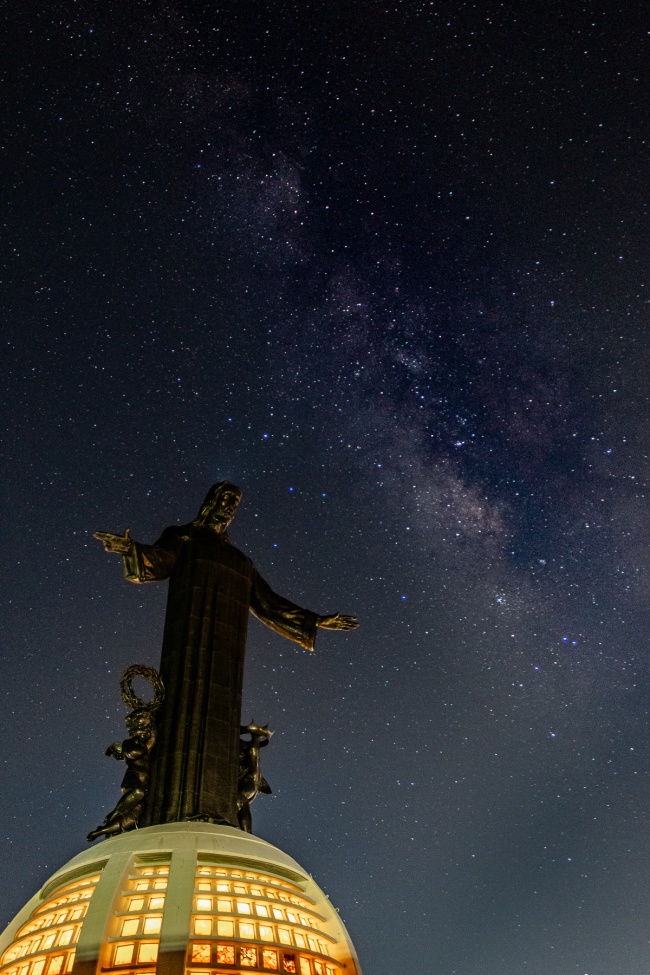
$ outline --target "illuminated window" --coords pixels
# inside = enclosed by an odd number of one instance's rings
[[[222,937],[234,937],[234,922],[229,920],[225,920],[217,919],[217,934]]]
[[[251,895],[259,897],[263,896],[261,888],[255,887],[251,887]]]
[[[48,975],[60,975],[64,965],[65,956],[61,954],[52,956],[48,968]]]
[[[290,922],[294,923],[298,923],[297,921],[297,917],[293,912],[289,911],[287,911],[287,918]]]
[[[128,910],[133,912],[142,910],[144,906],[144,898],[131,898],[128,905]]]
[[[126,944],[117,945],[115,949],[113,962],[115,966],[122,965],[127,965],[131,963],[134,951],[134,943]]]
[[[262,949],[262,958],[263,966],[268,969],[274,970],[278,970],[278,955],[277,951],[266,949]]]
[[[208,882],[199,882],[197,885],[197,889],[201,891],[210,891],[211,889],[211,884]]]
[[[222,912],[230,913],[232,908],[231,900],[219,899],[217,901],[217,911]]]
[[[300,971],[301,975],[312,975],[312,973],[309,960],[307,958],[300,956]]]
[[[273,916],[277,919],[283,920],[284,919],[282,910],[274,907],[272,910]]]
[[[279,927],[278,930],[279,941],[284,944],[291,944],[291,935],[289,930],[285,928]]]
[[[210,911],[212,908],[212,899],[204,897],[197,897],[196,904],[197,910],[206,911]]]
[[[234,884],[233,887],[233,892],[236,894],[245,894],[247,893],[247,889],[244,885],[238,884]]]
[[[283,971],[290,973],[297,973],[296,956],[292,954],[283,954]]]
[[[307,946],[305,937],[299,930],[294,933],[295,942],[298,947],[306,948]]]
[[[237,901],[237,909],[239,913],[246,914],[251,914],[251,904],[247,902],[243,901]]]
[[[269,910],[267,906],[263,904],[258,903],[255,905],[256,913],[260,916],[265,917],[269,917]]]
[[[143,933],[146,935],[159,934],[161,930],[162,920],[162,916],[148,916],[144,918]]]
[[[228,883],[223,882],[219,882],[216,884],[216,888],[218,892],[229,892],[230,886]]]
[[[194,921],[194,934],[201,936],[210,936],[212,933],[212,920],[209,918],[196,918]]]
[[[249,922],[240,922],[239,927],[240,937],[248,939],[255,939],[255,925]]]
[[[319,947],[317,941],[313,937],[309,936],[308,938],[308,942],[310,947],[313,951],[318,951]]]
[[[271,926],[265,925],[260,924],[259,928],[259,932],[260,940],[267,941],[274,941],[273,929]]]
[[[210,964],[211,960],[211,946],[209,943],[205,944],[200,944],[196,943],[191,945],[191,959],[192,963],[205,964]]]
[[[240,962],[242,966],[249,967],[257,967],[257,949],[252,946],[242,946],[240,950]]]
[[[133,918],[131,919],[125,919],[122,923],[121,932],[121,936],[128,937],[137,934],[140,922],[140,918]]]
[[[325,971],[324,966],[322,962],[316,959],[313,960],[314,970],[317,975],[325,975]]]
[[[217,964],[226,964],[235,965],[235,947],[232,945],[227,945],[217,944]]]
[[[163,908],[165,903],[165,896],[154,896],[149,899],[149,909],[154,910],[159,910]]]
[[[154,882],[153,886],[155,890],[166,890],[167,886],[167,880],[158,880]]]

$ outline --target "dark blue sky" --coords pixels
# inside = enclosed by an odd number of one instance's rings
[[[1,820],[0,919],[5,923],[47,877],[78,850],[117,797],[122,771],[102,753],[124,730],[118,678],[129,663],[158,663],[166,587],[130,587],[90,533],[130,527],[134,538],[151,542],[165,525],[193,517],[210,483],[228,477],[245,491],[231,535],[277,591],[319,612],[357,612],[363,628],[347,636],[321,633],[313,656],[251,623],[244,714],[277,730],[262,758],[274,794],[254,804],[254,829],[309,868],[342,912],[367,973],[425,975],[646,975],[650,961],[645,905],[648,835],[648,424],[647,26],[630,6],[546,3],[254,3],[89,3],[22,4],[6,31],[6,158],[11,169],[5,206],[6,405],[2,753],[6,788]]]

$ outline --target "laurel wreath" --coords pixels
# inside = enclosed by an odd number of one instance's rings
[[[164,701],[164,686],[160,674],[155,668],[140,664],[136,664],[129,667],[123,674],[120,681],[120,689],[122,700],[131,710],[144,709],[154,713]],[[145,701],[139,698],[135,693],[132,686],[132,680],[136,677],[143,677],[151,683],[153,690],[154,696],[152,701]]]

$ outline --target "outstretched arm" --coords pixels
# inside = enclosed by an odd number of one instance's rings
[[[303,609],[273,591],[255,569],[254,571],[251,598],[251,610],[254,615],[268,626],[283,636],[298,643],[306,649],[313,650],[318,628],[334,630],[348,630],[356,628],[358,624],[356,617],[337,614],[320,616],[309,610]]]
[[[144,545],[131,539],[128,528],[123,535],[100,531],[95,532],[93,536],[102,542],[105,551],[122,555],[125,578],[130,582],[141,583],[166,579],[172,571],[178,558],[182,544],[183,536],[181,530],[173,527],[166,530],[154,545]]]

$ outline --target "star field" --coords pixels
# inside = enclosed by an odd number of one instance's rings
[[[164,526],[192,518],[211,483],[228,477],[245,493],[230,535],[278,592],[318,612],[357,613],[362,628],[347,635],[321,632],[310,655],[251,620],[243,716],[276,730],[262,766],[274,792],[253,804],[254,830],[302,862],[341,910],[366,973],[425,975],[647,975],[650,953],[645,906],[648,839],[648,455],[648,246],[647,24],[635,9],[612,4],[289,2],[103,4],[21,4],[6,30],[4,289],[6,316],[2,764],[4,769],[0,916],[3,926],[54,870],[85,846],[85,835],[116,802],[122,771],[104,757],[105,746],[125,733],[118,677],[130,663],[159,663],[166,587],[130,587],[91,532],[129,528],[137,540],[152,541]]]

